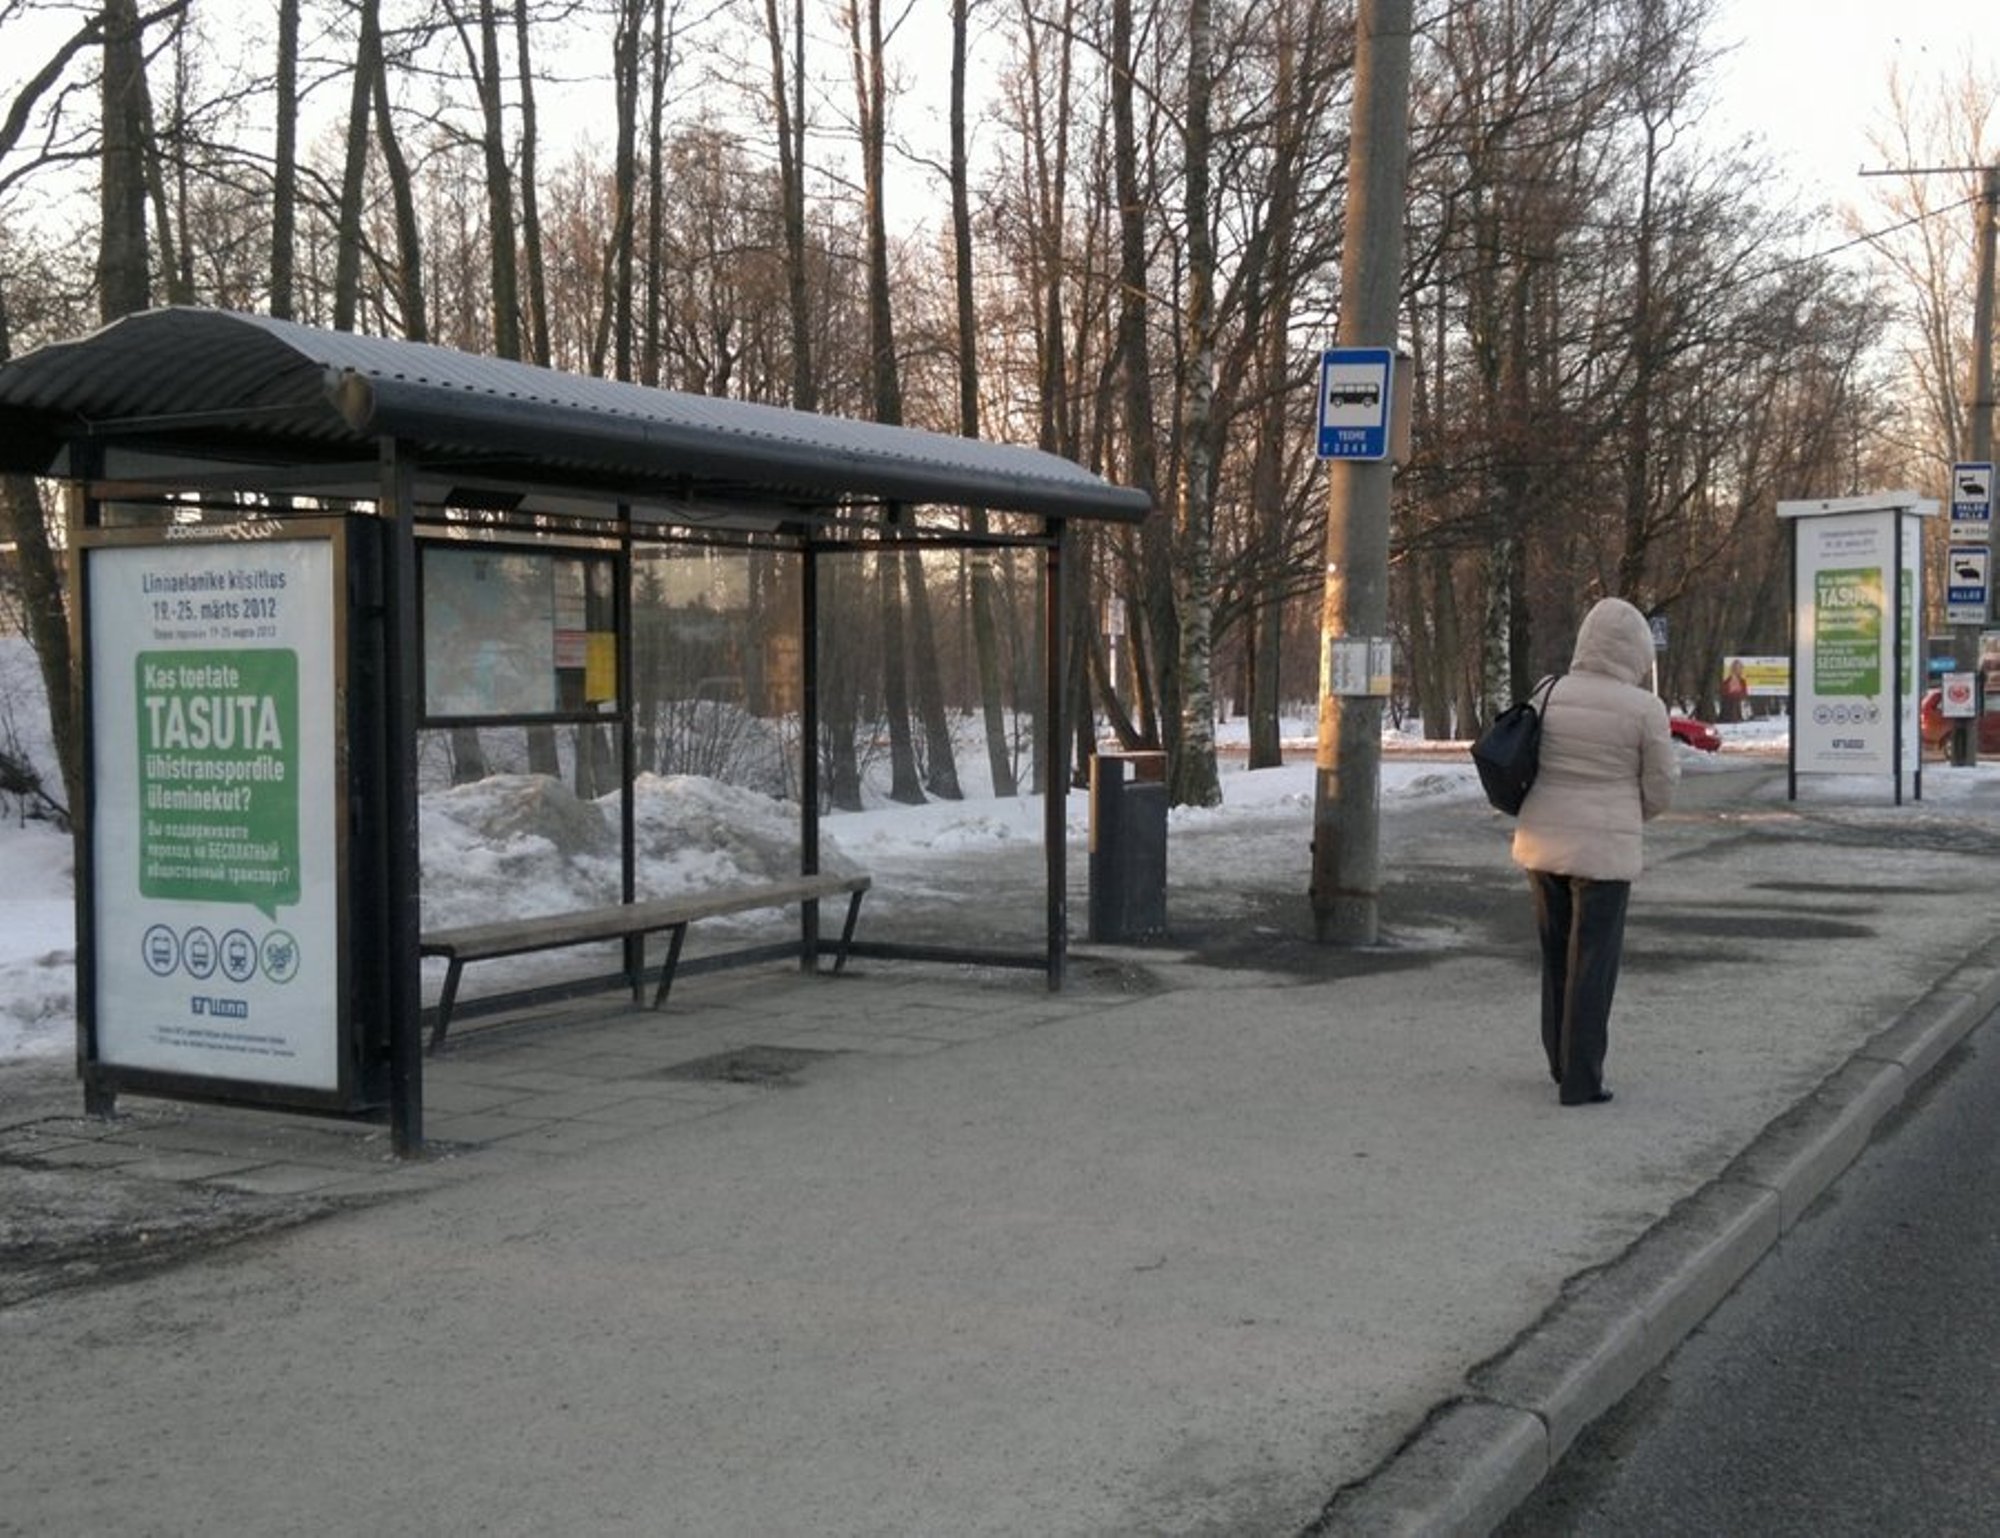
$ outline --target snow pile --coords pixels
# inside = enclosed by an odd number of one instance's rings
[[[759,879],[777,879],[797,874],[799,867],[799,812],[798,805],[752,790],[693,775],[640,776],[634,786],[639,895],[656,896]],[[820,868],[828,873],[858,874],[863,867],[848,857],[822,820],[820,839]],[[616,795],[597,803],[614,826],[619,811]]]
[[[488,920],[552,912],[616,901],[616,834],[595,805],[581,802],[554,778],[539,775],[500,774],[421,797],[419,825],[423,922],[426,927],[446,927]],[[606,865],[614,872],[610,886],[602,884]]]
[[[69,836],[45,821],[18,824],[9,819],[0,835],[0,866],[7,874],[0,886],[0,1061],[31,1054],[52,1056],[69,1050],[74,1040],[75,990],[73,843]]]
[[[424,926],[445,927],[501,918],[557,913],[621,900],[617,794],[585,802],[556,778],[507,773],[424,796],[419,811]],[[799,867],[798,813],[795,804],[702,777],[641,775],[634,786],[638,894],[644,898],[796,874]],[[845,875],[860,869],[823,830],[820,868]]]

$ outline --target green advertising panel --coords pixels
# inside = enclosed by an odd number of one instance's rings
[[[91,725],[90,1050],[98,1068],[273,1086],[317,1096],[340,1093],[342,1074],[342,907],[339,818],[344,799],[339,722],[337,596],[343,587],[334,534],[254,539],[183,537],[157,543],[119,531],[86,547],[89,717]]]
[[[1924,687],[1922,624],[1923,523],[1937,507],[1907,492],[1778,503],[1778,515],[1792,530],[1794,643],[1790,759],[1794,774],[1893,774],[1899,799],[1906,783],[1921,795],[1919,709]]]
[[[1822,696],[1876,696],[1883,692],[1885,582],[1880,566],[1819,570],[1815,575],[1814,604],[1814,692]]]
[[[144,831],[139,889],[143,897],[219,903],[247,903],[273,919],[279,905],[295,905],[300,896],[298,719],[298,658],[290,648],[239,651],[143,651],[136,658],[139,818]]]

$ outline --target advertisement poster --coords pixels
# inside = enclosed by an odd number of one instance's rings
[[[87,550],[93,746],[92,815],[96,1056],[119,1067],[332,1091],[339,1087],[339,945],[334,550],[326,538],[100,547]]]
[[[1785,656],[1731,654],[1724,657],[1724,681],[1740,680],[1745,696],[1752,698],[1787,698],[1791,691],[1790,658]]]
[[[1798,701],[1794,716],[1794,760],[1800,772],[1893,773],[1896,767],[1896,713],[1901,708],[1905,765],[1914,765],[1918,759],[1917,712],[1922,690],[1920,640],[1917,632],[1921,525],[1891,510],[1800,518],[1795,598],[1799,657]],[[1898,624],[1904,675],[1897,687]]]

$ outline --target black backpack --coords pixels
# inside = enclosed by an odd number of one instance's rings
[[[1538,773],[1542,714],[1557,678],[1552,674],[1525,700],[1511,705],[1490,723],[1469,749],[1485,792],[1492,807],[1511,816],[1519,813]]]

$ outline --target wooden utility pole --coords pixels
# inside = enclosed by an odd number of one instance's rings
[[[1994,375],[1993,344],[1996,273],[1996,224],[2000,224],[2000,165],[1984,167],[1953,166],[1864,171],[1865,176],[1915,176],[1977,174],[1982,178],[1975,225],[1976,265],[1974,323],[1967,398],[1967,438],[1963,456],[1971,462],[1993,462]],[[1981,671],[1981,632],[1986,625],[1952,625],[1953,669],[1964,673]],[[1979,720],[1977,716],[1956,722],[1949,747],[1950,763],[1958,768],[1977,764]],[[1988,540],[1989,572],[2000,566],[2000,540],[1989,522]],[[1993,587],[1989,581],[1987,626],[1995,620]],[[1982,716],[1989,707],[1981,689],[1978,710]]]
[[[1993,458],[1994,382],[1994,335],[1996,272],[1996,226],[2000,226],[2000,164],[1983,169],[1977,228],[1977,268],[1969,432],[1970,460],[1990,462]]]
[[[1321,679],[1315,784],[1311,898],[1317,939],[1322,944],[1369,945],[1378,939],[1380,770],[1382,701],[1377,696],[1333,693],[1331,654],[1337,641],[1379,641],[1388,635],[1388,539],[1392,463],[1385,459],[1332,461],[1321,628]],[[1412,0],[1360,0],[1338,329],[1341,345],[1394,348],[1399,310],[1406,189],[1412,18]]]
[[[1993,441],[1994,393],[1993,339],[1996,274],[1996,222],[2000,222],[2000,165],[1984,168],[1977,220],[1977,255],[1974,329],[1968,421],[1969,461],[1993,463]],[[1954,764],[1973,765],[1978,759],[1978,717],[1961,724],[1954,743]],[[1989,517],[1988,540],[1988,571],[1993,571],[1996,553],[1994,531]],[[1970,639],[1971,667],[1980,669],[1979,638],[1975,632]],[[1987,619],[1990,626],[1994,618],[1994,596],[1989,575]],[[1974,691],[1981,713],[1988,708],[1979,690]]]

